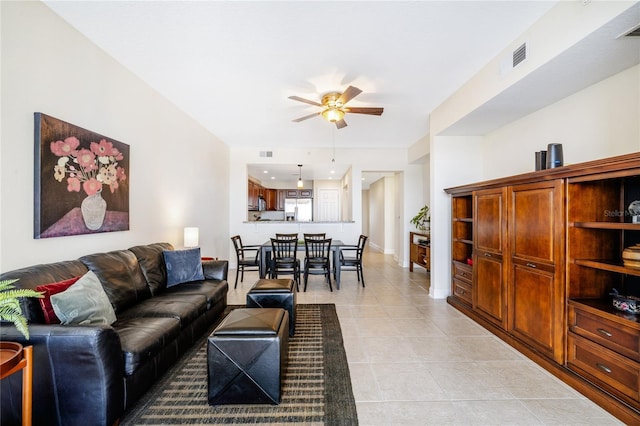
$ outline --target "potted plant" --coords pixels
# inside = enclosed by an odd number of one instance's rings
[[[0,280],[0,320],[12,322],[18,330],[24,335],[26,339],[29,339],[28,325],[21,308],[19,298],[30,297],[42,298],[43,294],[30,289],[18,289],[12,284],[18,280]]]
[[[422,231],[426,231],[430,222],[429,205],[424,205],[419,211],[417,215],[413,217],[410,221],[410,223],[414,224],[418,230]]]

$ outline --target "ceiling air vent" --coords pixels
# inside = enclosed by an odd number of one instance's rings
[[[630,30],[630,31],[624,34],[625,37],[640,37],[640,24],[638,25]]]
[[[273,155],[272,151],[260,151],[259,156],[262,157],[266,157],[271,158]]]
[[[519,64],[526,59],[526,43],[524,43],[514,51],[512,55],[512,67],[515,67],[514,68]]]

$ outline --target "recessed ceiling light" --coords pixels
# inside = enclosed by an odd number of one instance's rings
[[[268,174],[270,172],[268,170],[264,170],[263,172],[264,174]]]

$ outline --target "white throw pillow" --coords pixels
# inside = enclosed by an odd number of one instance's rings
[[[54,311],[60,320],[62,324],[104,324],[109,325],[116,321],[116,316],[112,306],[98,278],[92,271],[88,271],[85,275],[80,278],[76,283],[64,291],[51,296],[51,301]]]

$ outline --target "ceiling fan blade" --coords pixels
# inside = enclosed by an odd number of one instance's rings
[[[376,115],[380,116],[383,112],[383,108],[379,107],[355,107],[351,108],[344,108],[345,113],[354,113],[361,114]]]
[[[296,96],[290,96],[287,98],[294,100],[305,103],[317,106],[323,107],[323,105],[321,103],[314,101],[306,99]]]
[[[321,114],[321,112],[315,112],[317,113],[310,114],[293,120],[291,121],[295,122],[299,122],[312,118]]]
[[[349,86],[342,95],[338,98],[338,102],[341,102],[342,104],[343,105],[361,93],[363,91],[353,86]]]
[[[336,124],[337,129],[341,129],[348,126],[344,119],[340,120],[335,122]]]

